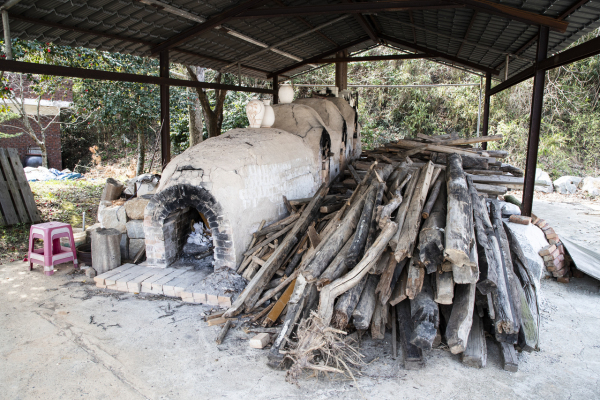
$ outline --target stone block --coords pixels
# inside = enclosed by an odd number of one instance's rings
[[[129,254],[131,259],[133,259],[144,246],[145,248],[145,240],[143,239],[131,239],[130,237],[129,242]]]
[[[581,183],[581,189],[589,194],[593,196],[597,196],[600,195],[600,177],[598,178],[589,177],[585,177]]]
[[[554,181],[554,190],[562,194],[572,194],[576,192],[578,186],[581,182],[583,178],[571,176],[563,176]]]
[[[106,207],[99,211],[99,217],[102,227],[103,228],[116,229],[124,234],[127,230],[126,225],[127,221],[127,217],[125,207],[121,206],[113,206],[111,207]]]
[[[552,193],[554,189],[552,181],[548,173],[540,169],[536,169],[535,178],[535,183],[534,190],[547,193]]]
[[[151,199],[152,195],[147,195],[139,197],[130,200],[125,203],[125,207],[128,218],[135,220],[143,220],[146,206],[148,205]]]
[[[142,220],[131,220],[126,223],[127,232],[127,236],[131,239],[145,239],[144,225]]]

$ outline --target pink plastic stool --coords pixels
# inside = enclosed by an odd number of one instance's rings
[[[47,275],[53,275],[54,271],[54,265],[73,261],[74,267],[79,269],[76,253],[74,238],[71,225],[59,222],[49,222],[31,226],[29,240],[29,270],[33,270],[33,263],[39,264],[44,266],[44,273]],[[34,249],[33,245],[36,238],[43,240],[43,249]],[[61,237],[68,237],[70,242],[70,248],[61,246],[60,241]]]

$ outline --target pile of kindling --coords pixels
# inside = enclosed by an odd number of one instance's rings
[[[500,137],[459,139],[448,136],[428,137],[421,136],[416,140],[402,140],[365,153],[328,187],[323,185],[312,198],[285,202],[291,216],[257,231],[238,271],[250,282],[223,317],[230,318],[244,313],[251,316],[250,323],[261,325],[273,334],[269,358],[270,366],[282,366],[302,362],[301,368],[326,371],[340,369],[327,364],[326,360],[336,360],[338,366],[346,353],[356,362],[356,352],[347,351],[338,357],[328,343],[339,343],[338,337],[332,338],[331,333],[369,332],[373,340],[382,340],[388,329],[392,332],[393,352],[399,342],[405,369],[424,366],[423,352],[442,342],[467,365],[482,367],[487,363],[485,330],[500,343],[506,369],[514,369],[517,362],[515,346],[527,352],[537,348],[539,328],[536,286],[531,283],[534,279],[524,260],[512,261],[511,252],[518,252],[518,246],[512,246],[503,225],[501,205],[496,196],[507,189],[499,184],[516,182],[523,173],[518,168],[496,161],[505,153],[478,150],[471,147],[471,143],[496,140]]]

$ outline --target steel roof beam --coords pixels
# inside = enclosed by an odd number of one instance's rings
[[[294,64],[279,70],[271,73],[268,77],[282,74],[293,70],[305,65],[314,63],[315,60],[319,60],[332,55],[336,53],[347,49],[365,42],[366,41],[371,39],[367,36],[365,36],[346,44],[342,45],[313,57],[300,62]]]
[[[470,8],[472,8],[488,14],[502,17],[522,22],[530,25],[545,26],[555,31],[562,33],[566,32],[569,23],[561,20],[538,14],[517,8],[501,4],[486,0],[459,0],[459,2],[466,5]]]
[[[225,90],[256,93],[273,94],[273,90],[258,88],[202,82],[153,76],[88,69],[44,64],[4,60],[0,60],[0,71],[8,71],[18,73],[57,76],[86,79],[92,79],[162,85],[188,87],[195,87],[207,89]]]
[[[380,35],[382,39],[387,40],[400,46],[422,52],[430,56],[437,58],[441,58],[451,62],[459,64],[469,68],[484,72],[488,72],[494,75],[498,75],[499,71],[495,69],[491,68],[459,58],[455,56],[450,55],[418,45],[414,43],[409,42],[382,34]]]
[[[151,49],[151,54],[156,54],[164,50],[166,50],[178,45],[193,37],[197,36],[218,26],[224,23],[232,18],[249,9],[260,5],[267,2],[269,0],[249,0],[242,3],[206,20],[206,22],[198,24],[168,39]]]
[[[401,54],[399,55],[388,55],[374,56],[354,57],[332,58],[323,58],[312,62],[316,64],[322,63],[329,64],[327,63],[348,62],[359,62],[374,61],[397,60],[419,59],[426,58],[433,58],[433,56],[422,54]]]

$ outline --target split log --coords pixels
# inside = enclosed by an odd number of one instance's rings
[[[447,305],[453,303],[454,291],[454,281],[451,272],[443,272],[440,267],[439,271],[432,274],[432,285],[434,293],[434,301],[439,304],[443,304]]]
[[[474,186],[480,194],[481,193],[496,196],[500,195],[504,195],[508,190],[509,189],[505,186],[491,185],[478,183],[474,183]]]
[[[421,170],[418,181],[409,206],[395,252],[396,261],[400,261],[411,254],[415,244],[421,221],[421,214],[430,183],[434,167],[432,162],[428,162]]]
[[[346,263],[347,255],[354,238],[355,233],[351,238],[347,240],[343,247],[334,259],[320,276],[317,285],[319,289],[333,281],[337,279],[347,272],[348,268]]]
[[[476,236],[476,241],[479,259],[478,257],[480,277],[477,283],[478,288],[482,294],[487,294],[492,292],[497,287],[498,275],[501,270],[501,257],[499,245],[495,235],[494,229],[491,223],[485,201],[478,196],[473,184],[471,177],[467,177],[473,210],[474,224]]]
[[[335,328],[343,330],[346,328],[351,316],[359,302],[364,288],[370,275],[368,274],[361,279],[361,280],[358,284],[349,290],[342,294],[336,303],[331,324]]]
[[[500,352],[502,365],[504,370],[511,372],[518,372],[518,358],[513,344],[505,343],[500,341]]]
[[[218,345],[222,344],[223,341],[230,328],[232,327],[233,323],[231,320],[227,320],[227,321],[223,327],[222,328],[219,334],[216,339],[216,344]]]
[[[371,319],[371,326],[370,324],[371,332],[371,336],[373,340],[383,340],[385,336],[385,333],[388,314],[388,306],[381,303],[377,302]]]
[[[408,272],[407,261],[406,259],[399,263],[398,268],[402,268],[399,278],[396,282],[395,286],[389,299],[390,305],[394,306],[402,301],[407,298],[406,291],[408,279]]]
[[[444,178],[439,176],[435,182],[435,183],[427,201],[423,209],[422,214],[422,218],[427,219],[436,201],[441,189]]]
[[[285,270],[284,275],[289,277],[294,271],[298,265],[301,261],[303,256],[304,255],[306,250],[301,249],[303,250],[300,250],[294,254]]]
[[[500,245],[500,268],[497,279],[497,288],[492,292],[492,296],[496,318],[494,322],[496,328],[495,333],[497,339],[504,339],[501,334],[510,335],[514,335],[515,342],[519,330],[517,316],[515,316],[512,302],[510,297],[511,291],[510,284],[506,270],[505,258],[502,249],[502,245]],[[493,225],[496,240],[501,244],[501,237],[500,228],[502,228],[502,224],[500,206],[497,201],[491,201],[490,208],[491,221]]]
[[[447,325],[445,334],[450,351],[454,354],[458,354],[464,351],[467,345],[472,323],[473,313],[475,301],[476,284],[456,284],[451,315]]]
[[[419,234],[419,240],[418,251],[419,249],[418,261],[421,266],[425,268],[428,274],[436,272],[438,268],[444,262],[444,231],[446,223],[446,188],[440,186],[440,192],[437,196],[437,199],[430,216],[425,221]]]
[[[458,273],[463,273],[462,269],[470,269],[472,266],[469,256],[471,248],[472,207],[465,175],[461,166],[461,157],[455,153],[448,156],[448,167],[446,171],[448,204],[447,211],[445,234],[445,246],[444,253],[445,259],[453,263],[453,271],[456,283],[463,283],[458,280],[454,271]]]
[[[432,348],[432,344],[436,336],[439,323],[439,311],[438,306],[433,299],[433,293],[430,281],[430,275],[425,275],[421,291],[410,301],[411,317],[414,329],[409,339],[410,343],[418,347],[423,350],[428,350]]]
[[[379,206],[381,210],[379,214],[378,220],[380,229],[382,228],[386,220],[390,219],[391,214],[399,207],[402,202],[402,196],[399,189],[394,193],[394,195],[385,206]]]
[[[92,264],[94,269],[98,275],[118,267],[121,265],[121,258],[120,243],[122,234],[118,229],[98,228],[92,233],[92,242],[91,246],[92,250]]]
[[[385,251],[380,257],[378,261],[377,262],[372,264],[372,268],[370,269],[369,274],[381,275],[387,268],[390,263],[390,253],[389,251]]]
[[[404,368],[408,370],[414,370],[423,368],[425,364],[421,349],[411,344],[409,340],[413,334],[413,326],[411,318],[411,310],[410,302],[406,301],[402,302],[395,306],[396,310],[398,323],[399,325],[398,334],[403,351]]]
[[[458,268],[454,265],[452,266],[453,278],[456,283],[460,284],[477,283],[479,279],[478,254],[476,243],[476,239],[475,234],[473,223],[472,222],[470,227],[471,231],[471,243],[472,243],[469,255],[470,263],[470,268],[464,264],[462,268]],[[471,217],[472,220],[472,214]]]
[[[375,199],[372,216],[366,243],[364,248],[369,248],[372,244],[376,237],[376,233],[378,225],[377,218],[376,220],[377,209],[382,203],[385,190],[386,186],[384,183],[379,183],[378,186]]]
[[[483,368],[486,366],[487,358],[487,348],[483,323],[480,317],[475,312],[473,315],[473,319],[466,347],[464,351],[461,355],[461,359],[462,363],[474,368]]]
[[[382,257],[382,260],[387,254],[387,263],[384,270],[380,273],[381,277],[376,291],[379,295],[379,301],[384,304],[388,302],[390,296],[392,291],[392,281],[397,272],[397,268],[401,265],[396,261],[394,256],[390,252],[386,252]],[[403,259],[403,266],[405,263]]]
[[[400,236],[403,230],[405,220],[408,209],[412,201],[412,198],[416,188],[420,173],[420,169],[417,169],[410,173],[412,176],[405,191],[403,201],[398,210],[396,216],[395,221],[398,225],[398,229],[390,242],[390,246],[391,246],[393,250],[397,248]]]
[[[359,283],[362,278],[367,274],[372,263],[378,260],[391,238],[397,227],[396,223],[389,221],[371,247],[365,253],[361,261],[351,271],[341,278],[324,287],[321,292],[319,307],[319,315],[325,323],[330,323],[333,312],[333,305],[336,298]]]
[[[374,204],[375,202],[376,192],[379,186],[378,184],[374,183],[370,188],[367,194],[364,205],[356,230],[352,243],[348,252],[346,262],[348,269],[352,269],[358,261],[358,257],[363,250],[365,245],[371,224],[371,219],[373,215]]]
[[[329,189],[323,184],[312,198],[311,202],[307,205],[298,221],[296,221],[293,228],[286,236],[269,260],[258,272],[248,284],[245,289],[238,297],[226,313],[227,318],[240,314],[243,310],[243,306],[248,310],[253,309],[255,304],[264,288],[272,278],[275,273],[282,265],[290,251],[293,249],[310,224],[317,215],[321,204]]]
[[[113,178],[108,178],[107,180],[101,196],[101,201],[110,201],[119,199],[125,187],[122,183],[118,181]]]
[[[352,313],[353,324],[356,329],[360,330],[364,330],[368,329],[374,312],[377,301],[375,290],[379,281],[379,276],[370,274],[369,273],[366,284],[363,290],[359,301]]]
[[[315,250],[312,257],[308,257],[304,260],[299,268],[303,271],[302,273],[307,280],[311,281],[318,278],[324,270],[339,252],[341,248],[353,233],[357,225],[368,193],[364,194],[352,206],[343,220],[340,226],[328,237],[323,239],[320,244]]]
[[[410,300],[414,299],[417,294],[421,291],[423,284],[425,276],[425,272],[424,268],[420,267],[416,261],[417,257],[412,257],[408,263],[407,271],[407,275],[406,294]]]

